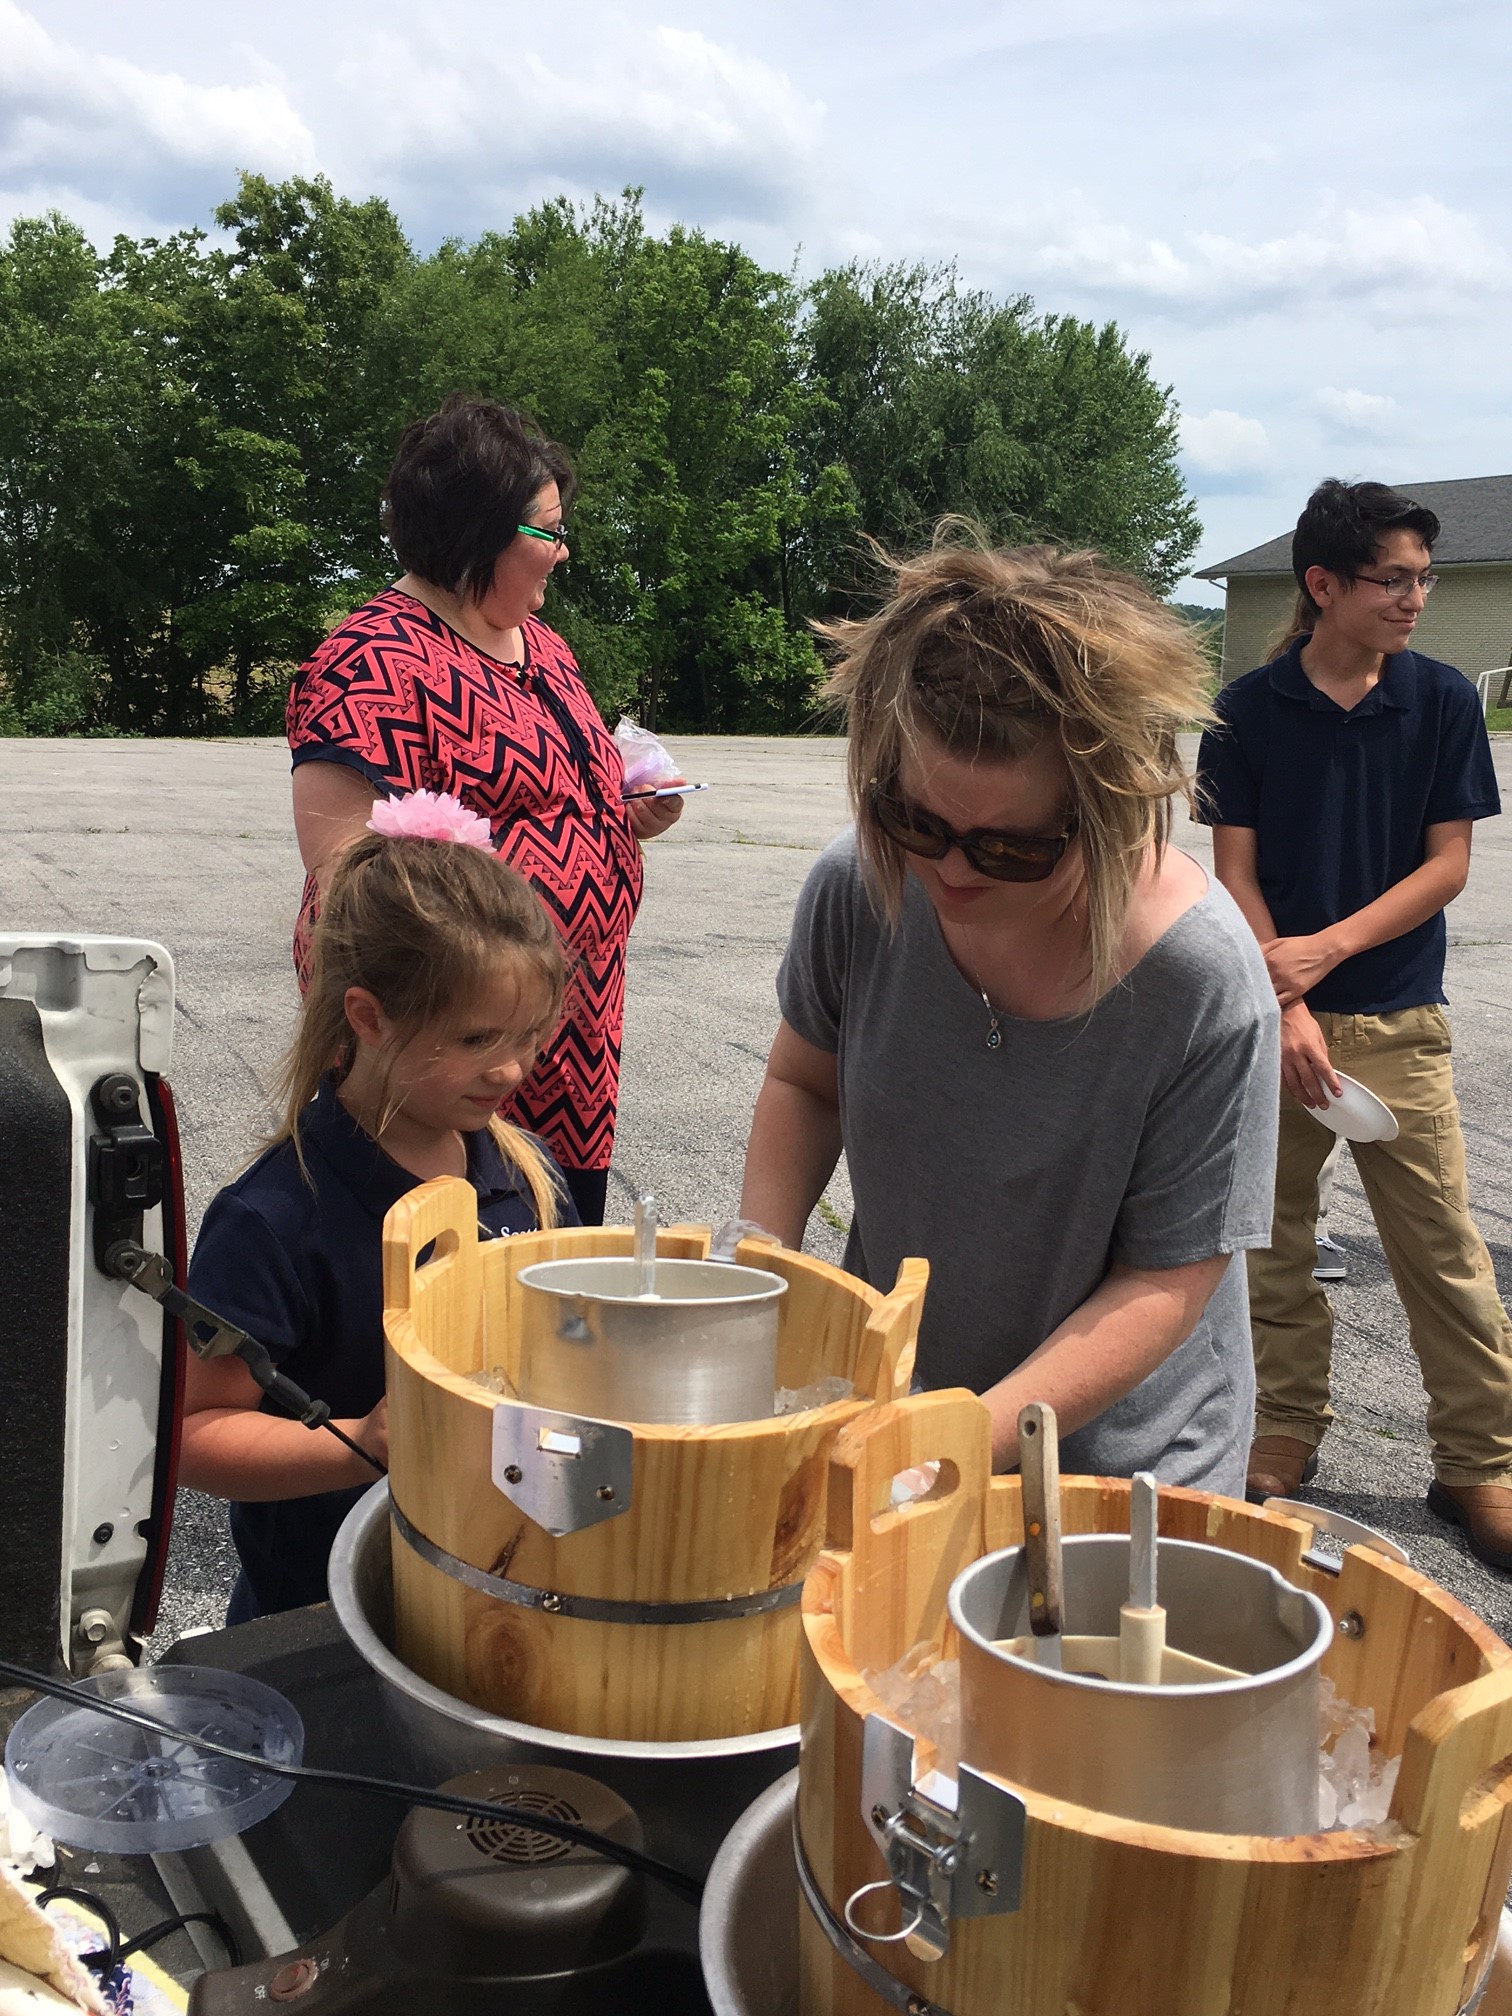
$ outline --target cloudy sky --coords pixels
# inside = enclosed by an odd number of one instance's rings
[[[419,246],[503,224],[532,200],[643,185],[652,221],[680,219],[737,239],[761,259],[808,273],[848,256],[957,261],[969,282],[1125,327],[1181,401],[1186,468],[1206,525],[1202,565],[1284,530],[1314,480],[1327,472],[1411,481],[1512,471],[1512,10],[1501,0],[1444,0],[1438,9],[1318,0],[866,0],[630,0],[521,5],[509,0],[133,0],[0,0],[0,222],[57,205],[97,237],[205,222],[240,170],[327,174],[344,195],[383,194]]]

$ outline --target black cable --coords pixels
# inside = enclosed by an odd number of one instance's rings
[[[174,1283],[171,1266],[163,1255],[149,1252],[131,1239],[117,1239],[106,1250],[101,1265],[108,1275],[128,1282],[179,1320],[191,1349],[202,1359],[234,1355],[244,1363],[258,1388],[288,1415],[312,1430],[324,1427],[382,1477],[388,1474],[385,1466],[332,1422],[330,1404],[314,1399],[278,1368],[267,1348],[261,1342],[193,1298]]]
[[[240,1948],[231,1927],[218,1911],[208,1910],[175,1914],[127,1940],[120,1948],[119,1959],[123,1964],[137,1953],[148,1949],[173,1933],[197,1922],[211,1926],[224,1947],[231,1967],[241,1966]]]
[[[350,1450],[371,1466],[381,1476],[388,1476],[387,1468],[341,1429],[331,1417],[328,1403],[314,1399],[276,1367],[267,1348],[255,1339],[245,1336],[235,1353],[245,1365],[260,1390],[288,1415],[309,1428],[325,1428]]]
[[[526,1829],[584,1847],[637,1872],[655,1878],[681,1897],[696,1904],[703,1892],[701,1880],[627,1845],[574,1823],[499,1802],[471,1799],[420,1786],[331,1769],[279,1763],[201,1735],[195,1735],[147,1715],[11,1661],[0,1658],[0,1679],[74,1704],[272,1776],[397,1800],[405,1804],[472,1818],[511,1821]]]
[[[328,1419],[321,1424],[350,1450],[371,1466],[380,1477],[387,1477],[388,1473],[387,1467],[362,1447],[333,1421]]]
[[[109,1947],[80,1956],[90,1965],[110,1961],[101,1971],[108,1975],[140,1951],[146,1950],[168,1936],[196,1922],[213,1927],[233,1967],[241,1965],[241,1949],[231,1926],[216,1909],[174,1914],[121,1943],[119,1921],[114,1918],[111,1906],[97,1893],[61,1883],[61,1866],[57,1861],[44,1873],[33,1872],[27,1879],[38,1890],[37,1903],[44,1907],[54,1896],[81,1904],[103,1920],[108,1941],[113,1935],[118,1944],[112,1956]]]
[[[70,1901],[80,1904],[94,1913],[102,1920],[108,1947],[77,1955],[81,1962],[108,1980],[120,1966],[122,1947],[119,1924],[111,1907],[95,1893],[56,1883],[48,1888],[37,1901],[44,1907],[52,1901]]]

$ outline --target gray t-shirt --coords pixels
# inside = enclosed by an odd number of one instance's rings
[[[987,1049],[988,1010],[951,960],[927,895],[911,875],[896,937],[870,904],[850,832],[826,848],[803,888],[777,986],[783,1016],[804,1040],[837,1056],[842,1131],[856,1206],[845,1265],[877,1288],[890,1288],[902,1258],[921,1254],[931,1266],[916,1369],[923,1386],[987,1389],[1029,1355],[1101,1283],[1112,1261],[1154,1270],[1235,1254],[1197,1327],[1147,1379],[1061,1445],[1065,1471],[1123,1476],[1150,1467],[1166,1482],[1242,1496],[1255,1392],[1242,1250],[1270,1240],[1279,1072],[1279,1012],[1256,941],[1231,898],[1215,881],[1087,1016],[1041,1022],[1002,1016],[1002,1047]]]

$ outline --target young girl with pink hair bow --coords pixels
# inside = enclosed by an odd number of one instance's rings
[[[318,1399],[370,1460],[270,1410],[240,1359],[188,1360],[180,1482],[231,1501],[231,1530],[242,1563],[228,1622],[324,1599],[327,1557],[339,1523],[386,1457],[380,1232],[387,1209],[421,1180],[464,1175],[476,1188],[480,1225],[499,1235],[578,1221],[559,1169],[541,1142],[497,1116],[561,1018],[568,974],[560,939],[538,896],[492,849],[488,824],[447,794],[420,792],[375,804],[369,830],[344,855],[330,882],[315,935],[310,983],[281,1075],[283,1122],[263,1153],[209,1205],[189,1272],[189,1292],[265,1344],[282,1370]]]

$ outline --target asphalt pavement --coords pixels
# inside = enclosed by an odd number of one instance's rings
[[[0,805],[0,915],[4,929],[120,933],[166,944],[177,963],[178,1011],[174,1075],[183,1131],[191,1232],[209,1198],[254,1151],[269,1117],[267,1089],[297,1001],[288,948],[302,877],[290,819],[287,751],[281,741],[9,740]],[[680,825],[647,850],[647,895],[631,944],[621,1117],[609,1216],[625,1216],[638,1191],[654,1189],[666,1217],[715,1223],[735,1211],[747,1128],[776,1016],[773,983],[797,892],[816,853],[845,823],[842,743],[832,739],[671,738],[687,775],[716,787],[690,799]],[[1336,1319],[1334,1399],[1339,1418],[1324,1447],[1314,1497],[1399,1539],[1416,1563],[1512,1638],[1512,1579],[1485,1571],[1422,1502],[1430,1472],[1417,1363],[1352,1164],[1343,1162],[1331,1227],[1348,1255],[1348,1280],[1332,1290]],[[1451,911],[1448,984],[1473,1202],[1506,1297],[1512,1288],[1512,829],[1501,819],[1478,827],[1470,885]],[[182,1492],[159,1643],[187,1628],[220,1623],[235,1564],[220,1504]],[[838,1261],[851,1206],[843,1165],[809,1227],[808,1249]],[[1512,805],[1512,736],[1494,747],[1504,795]],[[1180,819],[1177,842],[1207,860],[1207,834]]]

